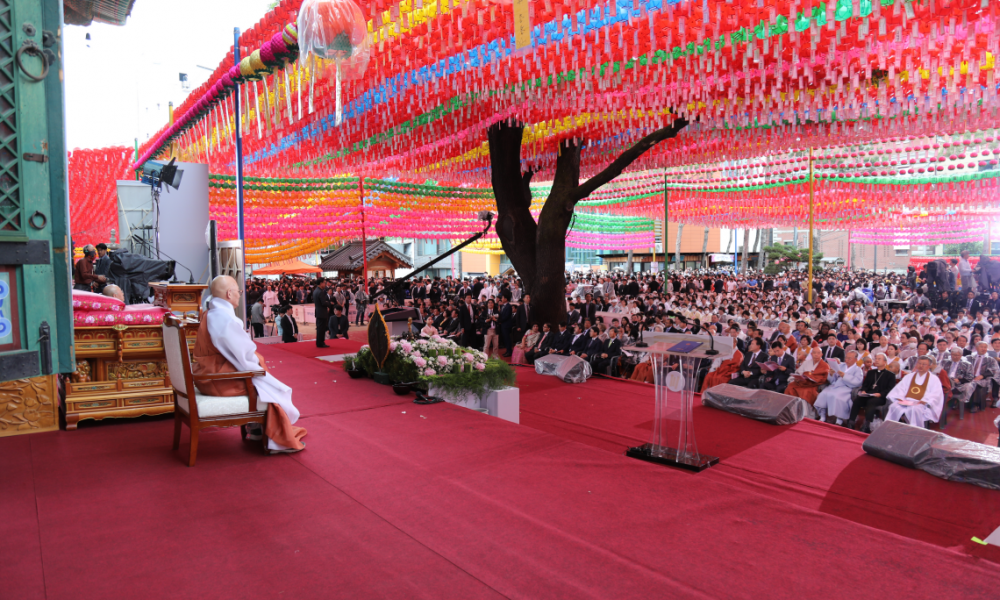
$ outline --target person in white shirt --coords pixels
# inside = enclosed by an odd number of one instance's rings
[[[825,421],[829,412],[830,416],[836,418],[836,424],[842,425],[849,417],[852,405],[852,391],[860,386],[864,378],[864,370],[857,365],[858,359],[858,352],[851,350],[846,353],[844,363],[831,367],[829,380],[833,383],[819,393],[814,406],[818,414],[818,420]]]
[[[491,280],[482,289],[479,295],[479,301],[485,301],[496,297],[497,291]]]
[[[962,251],[958,265],[958,269],[961,280],[961,286],[963,294],[976,290],[976,283],[973,274],[973,267],[969,261],[970,251]]]
[[[930,356],[921,356],[916,362],[915,371],[903,377],[887,396],[891,403],[885,420],[900,421],[905,417],[907,423],[917,427],[924,427],[926,422],[938,422],[944,403],[943,391],[939,377],[931,372],[937,362]]]

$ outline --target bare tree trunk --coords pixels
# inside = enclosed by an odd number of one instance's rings
[[[709,234],[709,228],[706,226],[704,229],[703,245],[702,252],[702,256],[703,266],[708,269],[709,263],[707,253]]]
[[[732,232],[729,237],[729,239],[727,243],[726,254],[729,254],[733,245],[736,235],[736,230],[732,230]]]
[[[745,273],[747,269],[748,261],[749,239],[749,229],[744,229],[743,244],[742,253],[740,263],[740,272]]]
[[[681,246],[681,240],[683,231],[684,223],[679,223],[675,243],[675,263],[677,263],[677,270],[683,270],[683,264],[681,260],[680,250]]]
[[[531,323],[558,323],[566,319],[565,290],[565,238],[577,203],[614,178],[657,143],[674,136],[688,124],[686,120],[678,118],[670,125],[648,135],[624,152],[602,171],[584,182],[580,183],[580,158],[582,141],[566,140],[560,143],[552,187],[536,222],[530,213],[531,197],[529,186],[533,171],[521,172],[520,154],[524,128],[522,124],[503,121],[493,124],[487,131],[492,172],[491,176],[498,213],[496,231],[505,252],[524,284],[524,292],[530,295]]]
[[[757,262],[757,270],[763,269],[764,257],[762,239],[764,235],[764,228],[758,229],[757,240],[755,248],[756,248],[758,253]]]

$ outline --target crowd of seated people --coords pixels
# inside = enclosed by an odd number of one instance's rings
[[[732,337],[735,355],[706,362],[700,372],[701,390],[723,383],[770,390],[799,397],[820,408],[827,419],[854,428],[862,415],[867,429],[874,417],[885,418],[892,403],[887,378],[895,385],[917,372],[922,362],[937,377],[948,406],[977,411],[994,404],[1000,390],[1000,298],[993,282],[977,282],[977,272],[962,277],[956,264],[944,288],[914,270],[902,275],[841,270],[819,271],[814,278],[810,303],[806,275],[797,271],[772,276],[753,271],[739,275],[728,272],[688,271],[637,274],[599,273],[566,276],[567,311],[562,322],[547,322],[534,316],[531,300],[517,277],[417,278],[405,287],[405,302],[419,308],[427,324],[423,334],[436,333],[465,345],[527,365],[548,354],[574,355],[588,361],[596,373],[652,381],[654,376],[646,353],[627,350],[647,331]],[[359,280],[329,280],[322,282],[296,280],[279,282],[253,281],[247,296],[264,295],[271,284],[280,302],[298,302],[322,294],[333,308],[359,304],[358,292],[364,290]],[[365,300],[370,303],[391,280],[371,278]],[[925,421],[938,421],[942,415],[930,413]],[[377,301],[390,305],[394,301],[383,296]],[[897,300],[889,307],[879,300]]]

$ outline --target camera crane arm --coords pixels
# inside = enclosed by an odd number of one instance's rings
[[[488,222],[484,230],[475,234],[464,242],[456,246],[403,277],[392,282],[387,286],[381,290],[371,295],[369,302],[375,302],[377,298],[383,295],[387,295],[391,298],[398,299],[404,285],[409,279],[431,267],[451,255],[483,237],[489,230],[492,225],[493,213],[489,211],[483,211],[479,213],[479,219]]]

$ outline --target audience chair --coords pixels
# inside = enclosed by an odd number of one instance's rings
[[[167,315],[163,325],[163,338],[170,378],[174,391],[174,426],[173,451],[179,450],[182,422],[190,428],[190,450],[188,466],[195,466],[200,430],[210,427],[223,427],[240,426],[242,438],[246,441],[248,424],[257,423],[266,428],[266,410],[258,408],[256,391],[251,378],[265,375],[264,370],[200,375],[193,375],[187,341],[187,331],[198,329],[198,321]],[[247,390],[247,395],[219,397],[203,395],[196,390],[195,381],[243,380]],[[266,455],[266,436],[262,435],[263,449]]]
[[[970,399],[972,404],[978,404],[979,411],[984,412],[988,404],[988,399],[990,399],[990,389],[986,387],[981,387],[977,386]]]

